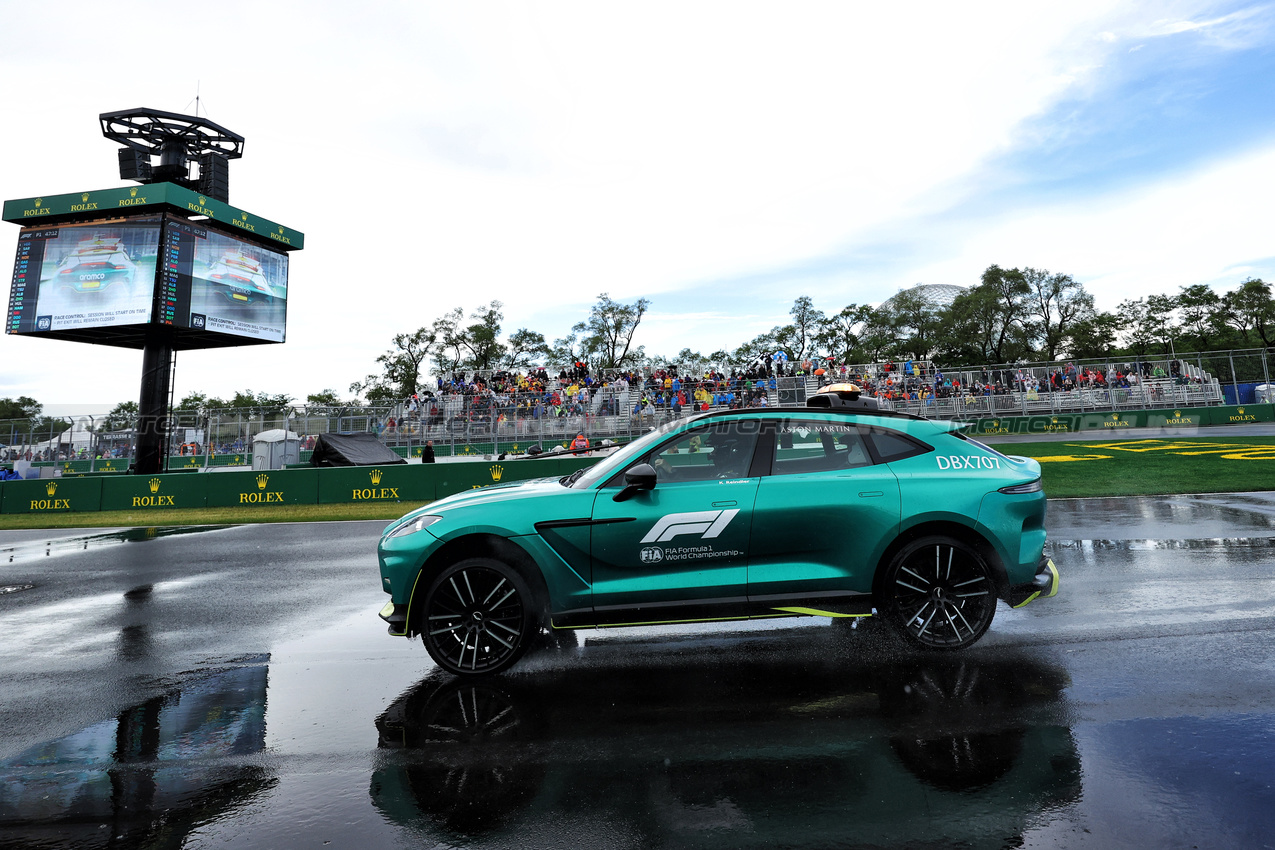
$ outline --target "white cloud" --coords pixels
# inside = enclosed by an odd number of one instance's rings
[[[1102,201],[1107,232],[1084,228],[1091,211],[1071,208],[1008,213],[1040,224],[994,220],[966,237],[965,223],[934,218],[968,196],[969,181],[999,154],[1027,143],[1026,121],[1102,85],[1113,55],[1189,20],[1216,32],[1251,32],[1262,17],[1211,13],[1213,3],[1156,7],[1157,24],[1141,6],[1061,4],[859,4],[661,3],[349,4],[314,2],[288,5],[227,4],[197,25],[156,14],[164,5],[128,7],[129,42],[140,58],[123,64],[106,61],[96,4],[25,5],[6,13],[7,30],[57,36],[59,62],[41,65],[40,38],[15,39],[0,61],[0,104],[32,130],[0,138],[3,198],[117,185],[113,144],[96,137],[98,112],[141,105],[187,112],[197,84],[213,120],[247,136],[245,158],[232,164],[231,202],[307,232],[307,249],[294,257],[287,345],[180,355],[177,394],[197,389],[222,396],[243,388],[300,396],[327,387],[343,390],[369,372],[394,333],[416,329],[456,305],[470,310],[494,298],[506,302],[506,330],[530,324],[551,338],[563,335],[602,291],[622,301],[648,295],[654,304],[639,341],[653,353],[734,345],[783,320],[740,305],[727,290],[715,315],[659,313],[661,300],[692,286],[792,268],[923,225],[930,230],[905,234],[928,251],[884,272],[867,268],[853,274],[859,293],[837,272],[810,272],[804,281],[858,300],[880,299],[915,281],[966,282],[994,257],[1096,275],[1133,275],[1152,233],[1117,214],[1155,216],[1136,196]],[[138,354],[8,337],[0,341],[0,358],[30,364],[0,380],[0,395],[28,394],[49,402],[118,401],[137,396]],[[1227,231],[1204,267],[1249,261],[1250,240]],[[150,59],[165,63],[165,73],[143,71]],[[1052,240],[1050,227],[1084,241]],[[1109,234],[1132,231],[1139,237],[1124,244]],[[1219,219],[1235,217],[1219,202]]]
[[[980,222],[962,235],[960,251],[920,270],[922,279],[931,282],[975,282],[980,271],[992,262],[1005,266],[1034,266],[1074,274],[1094,294],[1100,308],[1111,309],[1121,300],[1177,290],[1179,286],[1211,281],[1229,289],[1250,274],[1271,274],[1270,262],[1275,253],[1269,234],[1269,198],[1275,191],[1275,145],[1146,186],[1060,205],[1019,208],[997,220]]]

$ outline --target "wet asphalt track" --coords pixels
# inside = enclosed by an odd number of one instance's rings
[[[1064,580],[1058,598],[1014,612],[1002,607],[986,639],[957,659],[899,653],[868,630],[845,630],[819,620],[580,633],[581,647],[540,650],[506,676],[474,686],[439,676],[419,644],[385,636],[373,550],[383,523],[244,526],[191,532],[0,532],[0,831],[0,847],[597,847],[1269,847],[1275,841],[1275,494],[1052,501],[1049,516],[1052,552]]]

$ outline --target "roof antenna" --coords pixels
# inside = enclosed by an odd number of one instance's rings
[[[195,108],[194,116],[199,118],[199,113],[201,101],[200,94],[200,87],[201,81],[197,80],[197,92],[195,97],[192,102],[188,102],[187,107],[188,109],[193,101]]]

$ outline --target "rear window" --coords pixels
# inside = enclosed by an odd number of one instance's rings
[[[869,439],[873,446],[879,463],[888,463],[905,459],[932,451],[932,447],[899,432],[877,428],[871,428],[868,433]]]

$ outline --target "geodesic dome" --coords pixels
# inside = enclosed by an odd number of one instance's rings
[[[904,294],[916,294],[921,296],[935,308],[942,309],[950,306],[957,296],[967,291],[967,288],[955,285],[945,284],[919,284],[909,289],[903,290],[881,304],[879,309],[889,310],[893,308],[895,299]]]

